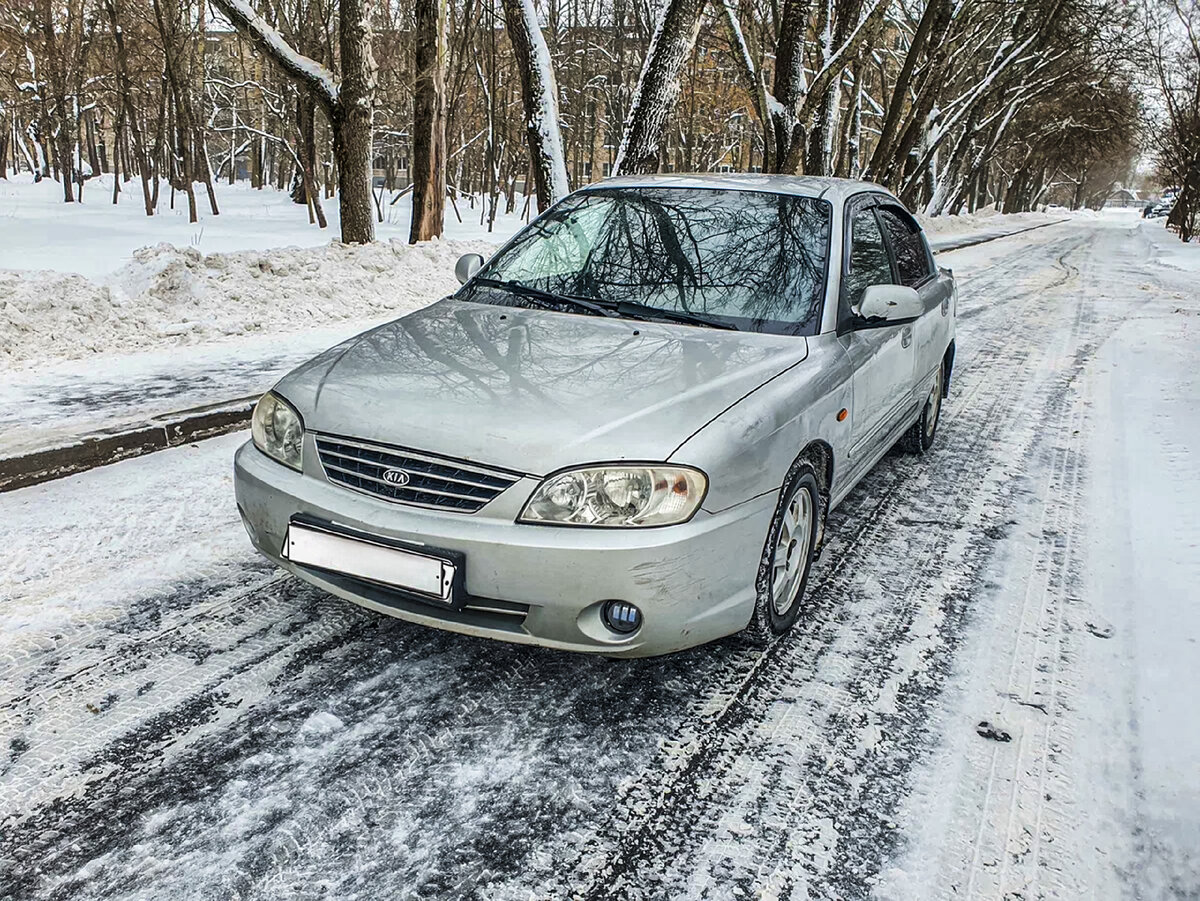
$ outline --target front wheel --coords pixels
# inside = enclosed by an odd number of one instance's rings
[[[819,521],[822,510],[820,489],[815,470],[810,462],[800,461],[793,469],[785,483],[780,502],[770,525],[756,581],[756,600],[754,612],[745,633],[755,644],[764,644],[788,631],[795,623],[802,609],[802,601],[812,561],[815,555]]]
[[[902,437],[904,449],[913,454],[923,454],[932,447],[940,417],[945,383],[945,364],[939,367],[932,387],[918,420]]]

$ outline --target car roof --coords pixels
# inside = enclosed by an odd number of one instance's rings
[[[580,190],[641,187],[711,189],[745,191],[755,191],[821,198],[837,203],[863,191],[872,191],[895,197],[888,191],[878,184],[850,179],[770,174],[740,173],[730,174],[693,173],[672,173],[666,174],[618,176],[585,186]]]

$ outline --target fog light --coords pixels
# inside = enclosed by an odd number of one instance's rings
[[[621,601],[610,600],[603,605],[602,612],[603,621],[608,628],[615,632],[623,634],[630,634],[638,630],[642,623],[642,615],[640,610],[632,604]]]

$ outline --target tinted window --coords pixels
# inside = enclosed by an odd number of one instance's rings
[[[823,200],[774,193],[675,188],[641,188],[588,191],[567,199],[520,234],[511,246],[495,257],[481,274],[488,278],[521,283],[544,290],[601,302],[633,301],[661,309],[701,313],[745,328],[791,334],[815,334],[819,327],[831,222],[831,206]],[[470,287],[461,297],[475,301],[510,304],[522,302],[517,296],[484,286]]]
[[[881,207],[879,214],[890,239],[901,283],[910,287],[915,287],[925,280],[932,272],[928,251],[923,237],[920,231],[907,217],[903,217],[891,209]]]
[[[843,297],[849,308],[857,305],[864,290],[873,284],[892,284],[892,270],[882,234],[872,209],[864,209],[853,215],[851,222],[851,238],[848,268],[843,286]]]

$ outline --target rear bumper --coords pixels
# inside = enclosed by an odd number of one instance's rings
[[[330,483],[318,472],[297,473],[268,459],[248,442],[235,455],[235,487],[239,509],[255,547],[278,564],[318,587],[368,608],[414,622],[467,634],[575,651],[630,657],[669,653],[737,632],[748,624],[754,602],[754,581],[776,496],[765,495],[714,515],[701,511],[688,523],[663,528],[611,530],[548,527],[513,522],[537,481],[522,478],[475,515],[431,510],[382,501]],[[297,514],[414,545],[451,551],[462,557],[466,605],[459,611],[444,610],[365,582],[295,565],[280,556],[289,521]],[[633,602],[643,611],[644,625],[631,637],[611,632],[601,621],[600,606],[611,599]],[[306,460],[314,459],[311,436],[306,436]]]

